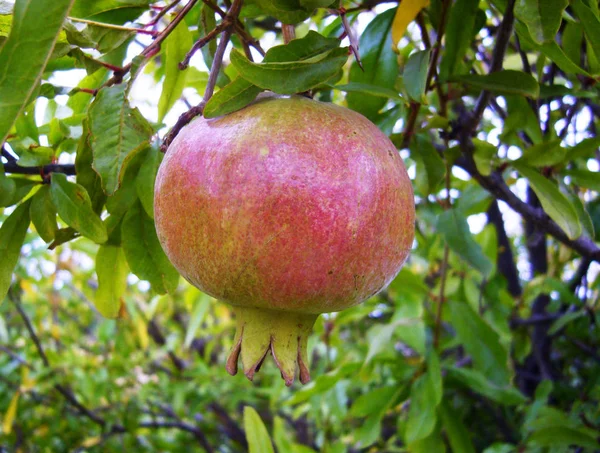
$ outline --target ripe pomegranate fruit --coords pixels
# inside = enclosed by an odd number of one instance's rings
[[[287,386],[292,384],[298,368],[302,384],[310,379],[307,356],[307,338],[319,313],[339,311],[358,304],[377,293],[395,277],[408,256],[414,236],[414,204],[412,187],[404,165],[394,145],[377,127],[360,114],[342,107],[297,96],[287,98],[271,96],[260,99],[242,110],[214,119],[199,118],[183,129],[169,148],[158,172],[155,189],[155,223],[161,244],[172,263],[189,282],[211,296],[234,306],[238,327],[226,368],[231,375],[235,374],[240,353],[245,375],[251,380],[270,350]]]

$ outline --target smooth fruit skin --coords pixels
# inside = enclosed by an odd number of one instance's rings
[[[401,158],[392,142],[371,122],[356,112],[336,105],[314,101],[300,96],[266,97],[235,113],[215,119],[199,118],[185,128],[170,146],[159,170],[155,187],[155,221],[159,240],[172,263],[189,282],[213,297],[238,307],[273,310],[273,316],[306,316],[314,322],[318,313],[338,311],[360,303],[386,286],[397,274],[408,256],[414,236],[414,206],[412,186]]]

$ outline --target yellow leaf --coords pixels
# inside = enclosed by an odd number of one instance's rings
[[[392,39],[395,47],[397,47],[408,26],[416,17],[422,8],[429,6],[429,0],[401,0],[397,9],[395,17],[392,26]]]
[[[135,320],[134,320],[139,339],[140,344],[143,350],[148,347],[149,341],[146,324],[142,318],[138,316],[136,316]]]
[[[87,438],[82,442],[81,447],[83,447],[87,448],[92,447],[100,443],[102,439],[100,436],[93,436],[95,437],[91,437]]]
[[[14,395],[5,414],[3,422],[3,433],[7,435],[12,432],[12,426],[16,415],[18,403],[20,393],[18,390]]]

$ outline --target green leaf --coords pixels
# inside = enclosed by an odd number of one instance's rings
[[[93,1],[85,0],[76,0],[76,1],[71,12],[72,17],[87,18],[112,11],[124,9],[137,9],[145,8],[154,1],[148,0],[97,0]]]
[[[308,11],[301,5],[300,0],[257,0],[256,2],[260,8],[260,10],[268,15],[276,18],[284,24],[295,24],[303,21],[310,16],[312,11]]]
[[[16,204],[30,193],[33,188],[39,184],[39,183],[30,179],[25,178],[11,177],[10,179],[14,184],[15,189],[11,200],[6,204],[9,206]]]
[[[146,153],[136,178],[136,191],[144,209],[149,216],[153,219],[154,217],[154,186],[157,173],[162,157],[162,155],[157,147],[154,146],[149,148],[148,152]]]
[[[181,96],[186,83],[187,69],[181,71],[178,64],[184,60],[187,53],[194,43],[186,21],[182,21],[169,35],[165,41],[164,63],[165,67],[165,77],[158,105],[158,122],[162,122],[165,116],[175,103]]]
[[[285,421],[279,416],[275,416],[273,420],[273,439],[278,452],[293,452],[293,445],[290,434],[290,429],[286,425]]]
[[[327,38],[313,31],[309,31],[307,35],[300,39],[294,39],[287,44],[273,47],[268,50],[263,61],[265,63],[276,63],[304,61],[339,47],[339,40],[334,38]],[[242,77],[237,77],[236,79],[217,92],[206,104],[203,114],[205,118],[213,118],[239,110],[252,102],[263,89],[251,83]]]
[[[493,159],[497,156],[497,150],[496,146],[484,141],[477,139],[473,139],[474,151],[473,156],[477,169],[482,175],[487,176],[491,174],[492,167],[492,163]]]
[[[380,97],[386,99],[404,100],[399,93],[394,90],[374,85],[370,85],[365,83],[352,82],[347,84],[333,85],[327,85],[327,87],[333,89],[350,93],[360,93],[367,94],[371,96]]]
[[[377,412],[382,414],[396,401],[399,388],[395,386],[389,386],[387,387],[376,388],[362,395],[355,400],[350,409],[350,415],[354,417],[366,417]]]
[[[436,228],[438,232],[442,234],[451,249],[471,266],[480,272],[485,276],[489,276],[493,269],[493,264],[483,252],[481,247],[474,239],[470,231],[467,221],[460,211],[454,208],[446,211],[439,215]]]
[[[553,323],[548,331],[548,335],[554,335],[564,328],[565,326],[573,321],[587,316],[586,312],[582,310],[566,313],[559,318]]]
[[[146,147],[153,131],[151,127],[137,109],[133,109],[129,106],[126,96],[126,88],[125,83],[101,89],[89,109],[90,142],[93,152],[93,168],[101,177],[103,189],[107,195],[112,195],[120,186],[126,166],[135,155]]]
[[[549,142],[540,143],[524,149],[521,157],[516,162],[527,165],[537,167],[552,166],[564,161],[566,157],[566,150],[561,147],[561,140],[557,139]]]
[[[447,435],[451,448],[453,452],[468,453],[475,453],[475,449],[471,440],[469,432],[460,418],[459,414],[457,414],[448,402],[443,402],[439,407],[438,412]]]
[[[429,63],[430,55],[430,50],[426,50],[424,51],[419,51],[411,54],[406,64],[403,77],[405,87],[409,96],[416,101],[420,103],[425,92],[426,86],[425,87]]]
[[[425,174],[426,178],[418,178],[415,184],[426,194],[435,193],[443,179],[446,171],[446,167],[442,159],[434,147],[430,135],[425,135],[417,134],[412,142],[410,146],[411,156],[417,163],[418,171],[422,165],[425,171],[419,171],[418,174]]]
[[[436,412],[436,408],[437,404],[435,395],[435,391],[432,386],[432,381],[426,372],[418,378],[412,385],[410,396],[410,407],[406,423],[405,440],[407,444],[411,444],[430,435],[435,427],[437,419]]]
[[[582,228],[579,222],[576,210],[568,199],[563,195],[555,184],[543,176],[536,170],[530,167],[514,162],[513,165],[522,176],[528,179],[531,186],[538,197],[545,211],[565,232],[570,239],[575,239],[581,235]]]
[[[263,89],[256,86],[241,77],[239,77],[215,93],[209,100],[204,108],[203,115],[206,118],[213,118],[224,115],[239,110],[252,102]]]
[[[590,434],[577,429],[561,426],[553,426],[534,431],[529,438],[529,442],[541,446],[550,447],[561,446],[567,449],[569,446],[574,445],[594,449],[600,448],[600,443]]]
[[[267,430],[258,413],[250,406],[245,406],[243,415],[244,423],[244,429],[248,443],[249,453],[274,453],[273,447]]]
[[[473,311],[469,304],[453,301],[447,304],[451,315],[452,325],[456,330],[459,340],[473,360],[474,367],[480,371],[492,382],[500,386],[508,384],[511,378],[511,373],[508,368],[509,354],[505,347],[501,344],[499,335],[481,316]]]
[[[82,134],[79,140],[77,148],[75,161],[76,177],[76,182],[85,188],[90,198],[94,212],[100,214],[106,200],[106,196],[102,189],[101,178],[92,167],[93,161],[93,153],[89,143],[90,137],[87,118],[82,121]]]
[[[466,84],[474,88],[480,89],[502,94],[515,94],[533,98],[539,97],[539,86],[536,80],[530,75],[520,71],[508,70],[504,70],[484,75],[477,75],[473,74],[465,75],[456,75],[448,78],[448,82],[458,82]]]
[[[474,391],[502,405],[516,405],[525,403],[528,400],[518,390],[510,386],[505,386],[501,387],[486,379],[484,375],[475,370],[453,367],[448,367],[448,377],[453,379],[465,385]]]
[[[439,430],[440,429],[435,429],[426,437],[410,444],[407,451],[411,453],[446,453],[446,446]]]
[[[2,224],[0,228],[0,255],[3,259],[0,259],[0,304],[8,292],[11,283],[13,270],[17,264],[19,258],[21,247],[24,241],[30,221],[29,213],[30,207],[30,201],[28,200],[17,207],[11,214]]]
[[[108,238],[106,228],[101,220],[93,210],[90,198],[87,192],[83,186],[68,181],[64,174],[57,173],[53,173],[51,177],[51,198],[57,210],[58,214],[66,223],[84,236],[100,244],[104,243]]]
[[[589,45],[591,46],[596,57],[600,57],[600,20],[593,10],[580,0],[574,0],[571,5],[578,17],[586,35],[587,36]]]
[[[581,74],[589,76],[590,74],[569,58],[555,41],[549,42],[539,45],[534,42],[527,28],[524,24],[517,22],[515,25],[515,29],[523,45],[540,51],[561,69],[568,74]]]
[[[201,7],[200,17],[198,27],[200,34],[200,39],[204,37],[216,27],[215,11],[206,4],[204,2]],[[217,47],[217,39],[212,39],[211,41],[201,48],[202,53],[205,64],[208,68],[212,67]]]
[[[598,172],[594,172],[586,170],[569,170],[564,173],[569,176],[571,180],[572,184],[599,192],[600,192],[600,175]]]
[[[16,190],[16,185],[14,180],[5,176],[4,167],[3,165],[0,165],[0,207],[9,206],[15,196]]]
[[[591,238],[595,238],[595,230],[593,221],[590,214],[584,205],[579,195],[570,191],[564,189],[561,191],[565,194],[572,204],[574,208],[577,213],[578,219],[582,227],[582,233]]]
[[[531,36],[536,43],[541,44],[548,42],[553,42],[559,30],[562,20],[562,14],[568,4],[568,0],[518,0],[515,5],[514,12],[516,18],[526,24]]]
[[[134,35],[134,32],[127,30],[119,30],[108,26],[104,26],[100,23],[92,24],[88,24],[81,30],[68,20],[64,26],[66,38],[70,44],[83,48],[93,48],[103,54],[107,53],[117,48]]]
[[[600,146],[600,137],[591,137],[593,138],[588,138],[581,141],[571,148],[567,149],[567,155],[566,160],[570,161],[581,158],[589,158],[593,156],[596,151]]]
[[[280,94],[292,94],[309,90],[332,77],[345,63],[348,57],[346,48],[339,48],[318,55],[309,59],[293,62],[262,63],[258,64],[251,62],[234,48],[231,53],[231,61],[242,77],[251,83],[261,88],[273,91]]]
[[[494,443],[494,444],[484,450],[483,453],[516,453],[517,451],[516,446],[511,444],[501,443]]]
[[[201,293],[199,298],[196,302],[188,324],[184,341],[184,347],[189,348],[193,341],[196,333],[201,324],[204,319],[207,312],[210,306],[210,298],[208,295]]]
[[[427,374],[430,380],[430,387],[435,400],[436,405],[439,405],[442,400],[443,392],[443,382],[440,364],[438,355],[434,350],[430,350],[427,359]]]
[[[44,69],[51,55],[63,22],[74,0],[54,0],[50,2],[43,0],[22,0],[15,3],[13,21],[10,34],[0,51],[0,144],[4,142],[12,126],[21,112],[29,102],[40,81]]]
[[[99,249],[96,256],[96,271],[98,279],[98,287],[94,301],[96,308],[104,317],[111,318],[117,318],[122,303],[121,298],[126,289],[128,270],[126,259],[122,248],[117,246],[109,245],[102,245]]]
[[[156,234],[154,223],[150,217],[144,211],[140,203],[136,202],[128,211],[123,221],[121,229],[122,239],[122,245],[130,268],[135,275],[142,279],[150,282],[154,290],[159,294],[172,293],[177,289],[179,275],[162,250]]]
[[[30,213],[31,220],[34,225],[36,230],[40,236],[45,242],[49,243],[54,240],[58,226],[56,218],[57,212],[51,198],[50,189],[49,185],[43,185],[32,198]]]
[[[360,68],[357,62],[353,62],[350,69],[348,81],[352,83],[358,83],[381,87],[395,91],[395,85],[399,72],[397,56],[394,52],[391,34],[392,23],[394,18],[395,9],[391,9],[381,14],[378,14],[368,25],[360,38],[359,45],[362,63],[364,70]],[[366,95],[362,93],[349,93],[346,98],[349,107],[372,119],[386,103],[386,99],[380,96]]]
[[[340,44],[340,40],[336,38],[327,38],[316,32],[311,30],[305,37],[291,40],[288,44],[281,45],[270,48],[265,55],[264,61],[269,63],[284,62],[291,62],[307,60],[332,50],[338,48]]]
[[[440,65],[440,80],[445,81],[450,77],[461,72],[465,72],[461,67],[462,62],[472,41],[477,9],[479,4],[479,0],[457,0],[451,8],[445,35],[445,48]]]

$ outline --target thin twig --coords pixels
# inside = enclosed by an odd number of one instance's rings
[[[504,58],[513,29],[514,19],[514,7],[517,0],[509,0],[506,9],[502,22],[499,28],[493,53],[489,73],[500,71],[502,68]],[[469,127],[468,133],[471,134],[477,127],[483,116],[484,111],[487,107],[492,94],[490,91],[484,90],[480,95],[476,104]]]
[[[179,12],[166,28],[157,35],[155,40],[139,54],[146,60],[156,54],[160,48],[161,44],[185,17],[198,0],[190,0]],[[129,63],[123,67],[122,71],[116,71],[112,77],[108,81],[103,84],[103,87],[108,87],[122,82],[123,78],[132,68],[133,64]]]
[[[143,27],[145,28],[156,25],[165,14],[178,4],[179,4],[181,0],[174,0],[173,2],[166,6],[162,8],[152,20]]]
[[[174,422],[166,421],[152,421],[142,422],[138,424],[138,428],[175,428],[192,433],[205,450],[212,453],[214,450],[208,442],[206,437],[200,429],[178,419]],[[61,384],[55,384],[54,387],[65,399],[69,404],[78,410],[80,414],[84,416],[100,427],[104,428],[109,424],[106,420],[91,410],[86,407],[79,401],[71,390]],[[9,298],[15,305],[30,335],[43,362],[45,367],[51,368],[48,358],[34,329],[17,296],[16,297],[12,289],[9,293]],[[128,433],[124,425],[115,422],[107,435]]]
[[[166,136],[161,147],[161,152],[166,152],[169,146],[183,127],[184,127],[195,117],[202,114],[205,105],[212,96],[222,62],[224,53],[230,38],[231,33],[229,30],[225,30],[222,35],[219,44],[217,48],[207,84],[204,96],[201,102],[184,113],[180,116],[176,123]]]
[[[441,265],[440,290],[437,305],[433,343],[435,349],[438,349],[441,333],[441,329],[443,305],[445,300],[445,290],[447,277],[449,254],[449,244],[445,242],[443,259]],[[445,178],[446,200],[444,208],[446,210],[451,209],[452,205],[452,201],[450,193],[451,185],[451,168],[446,158],[445,160],[445,171],[446,169]]]

